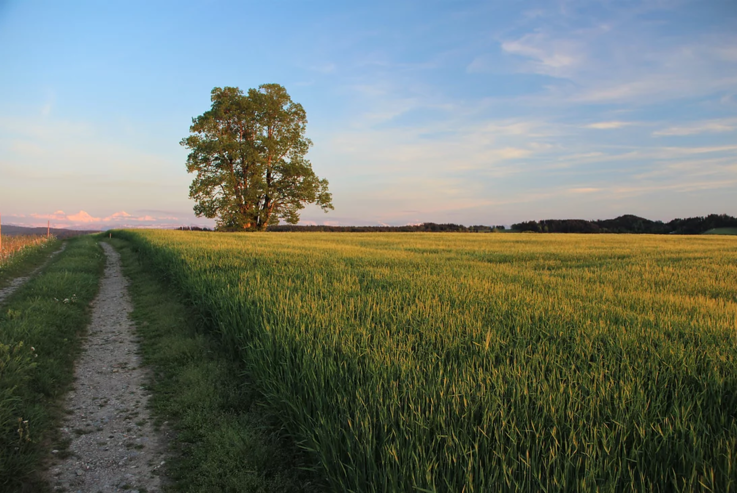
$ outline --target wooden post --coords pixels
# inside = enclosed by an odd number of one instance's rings
[[[50,236],[50,220],[48,220],[47,223],[47,240]]]
[[[0,217],[0,253],[2,250],[2,229],[1,214]]]

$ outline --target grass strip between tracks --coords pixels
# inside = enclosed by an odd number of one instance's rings
[[[93,237],[79,237],[69,241],[66,250],[50,262],[48,266],[9,297],[0,308],[0,491],[43,491],[44,487],[37,476],[44,454],[56,438],[56,426],[61,415],[59,401],[72,384],[74,363],[81,346],[81,338],[89,322],[89,305],[97,293],[105,258]],[[33,254],[24,258],[23,263],[30,270],[30,265],[43,263],[44,258]]]
[[[175,491],[290,492],[320,491],[310,472],[298,467],[299,459],[288,442],[280,438],[273,425],[260,408],[238,362],[232,357],[233,351],[224,349],[220,342],[198,329],[196,312],[182,302],[181,295],[174,291],[136,251],[129,242],[113,238],[110,243],[121,253],[124,274],[132,281],[129,288],[134,308],[132,316],[140,336],[144,362],[153,369],[151,406],[158,426],[164,424],[173,431],[174,438],[170,445],[172,456],[168,461],[166,473],[171,482],[170,489]]]

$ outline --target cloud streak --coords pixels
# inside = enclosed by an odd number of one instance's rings
[[[559,23],[549,21],[528,33],[500,40],[499,45],[501,51],[517,62],[515,71],[552,77],[543,98],[551,102],[575,102],[587,104],[606,103],[629,103],[644,104],[709,95],[725,91],[733,91],[737,84],[737,36],[727,31],[710,31],[681,36],[668,31],[668,24],[657,25],[638,16],[636,10],[622,7],[617,15],[608,18],[594,17],[571,29],[571,18],[562,17]],[[472,62],[475,72],[483,68],[482,58]]]
[[[635,125],[639,124],[635,122],[615,121],[607,121],[603,122],[592,123],[585,126],[586,128],[597,129],[602,129],[606,130],[611,129],[617,129]]]
[[[40,227],[49,224],[55,228],[87,230],[103,230],[119,228],[175,228],[180,226],[194,224],[186,222],[186,218],[168,215],[130,214],[124,211],[119,211],[106,216],[94,216],[83,210],[69,214],[61,210],[50,213],[10,214],[6,215],[13,224],[21,226],[34,227]]]
[[[728,120],[722,120],[699,122],[684,126],[674,126],[653,132],[653,136],[659,137],[668,136],[685,136],[696,135],[706,133],[713,133],[734,132],[737,128],[737,120],[732,119]]]

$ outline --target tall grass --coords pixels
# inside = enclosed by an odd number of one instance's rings
[[[110,240],[121,255],[124,275],[130,279],[129,289],[134,309],[131,315],[136,322],[144,362],[152,371],[150,403],[156,422],[167,421],[173,436],[167,445],[170,453],[166,461],[167,492],[321,493],[325,491],[316,481],[315,475],[303,470],[292,446],[268,425],[252,387],[243,381],[241,361],[234,355],[223,355],[223,341],[199,329],[196,315],[191,308],[182,303],[178,293],[162,282],[147,262],[141,262],[129,243],[116,238]]]
[[[188,296],[206,322],[240,355],[268,405],[323,472],[334,491],[375,492],[398,491],[478,492],[500,491],[735,491],[737,480],[737,240],[724,237],[529,235],[359,234],[238,235],[151,231],[124,234]]]
[[[65,251],[53,259],[43,271],[35,276],[4,301],[0,308],[0,491],[45,491],[38,477],[42,456],[52,444],[56,422],[59,416],[58,401],[72,382],[74,362],[89,318],[89,304],[97,293],[98,283],[104,264],[104,257],[94,239],[88,236],[71,239]]]
[[[2,247],[0,250],[0,269],[15,256],[27,249],[36,247],[40,247],[47,244],[52,239],[42,236],[35,236],[31,235],[23,236],[8,236],[6,235],[2,237]]]

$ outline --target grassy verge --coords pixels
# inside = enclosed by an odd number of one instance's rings
[[[14,254],[10,259],[5,262],[0,264],[0,289],[6,287],[14,278],[27,275],[45,262],[49,255],[61,247],[61,241],[57,240],[52,240],[43,244],[26,248]]]
[[[36,476],[45,450],[55,437],[57,421],[61,414],[58,402],[72,383],[74,362],[79,352],[81,337],[89,321],[89,304],[96,294],[104,261],[100,248],[92,237],[81,237],[70,240],[66,251],[52,260],[46,268],[7,299],[0,308],[0,491],[42,491],[44,487]],[[33,257],[29,256],[24,261],[28,267]],[[44,258],[34,257],[40,262]]]
[[[737,235],[737,227],[728,227],[724,228],[717,228],[711,229],[702,234],[711,235]]]
[[[310,473],[299,468],[292,449],[278,435],[255,403],[254,395],[243,376],[240,364],[232,357],[234,351],[223,347],[220,342],[198,330],[195,311],[182,304],[180,296],[152,272],[151,266],[146,265],[128,241],[114,239],[110,242],[121,253],[125,275],[131,280],[130,291],[134,307],[133,316],[140,336],[144,361],[154,369],[152,407],[158,423],[166,421],[176,434],[170,446],[173,456],[168,462],[167,474],[173,491],[285,492],[319,491]]]

